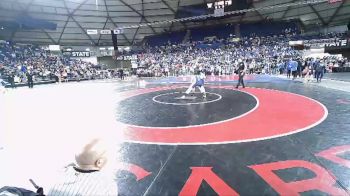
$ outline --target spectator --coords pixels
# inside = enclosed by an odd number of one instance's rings
[[[124,80],[124,70],[122,69],[119,70],[120,78],[122,80]]]
[[[233,42],[230,38],[223,40],[219,40],[215,39],[203,41],[189,42],[181,44],[152,47],[147,47],[143,52],[138,55],[138,62],[141,68],[136,72],[141,76],[158,76],[167,75],[163,70],[169,70],[169,75],[177,76],[178,75],[186,75],[193,74],[193,70],[200,67],[204,69],[207,75],[230,74],[237,69],[238,64],[237,60],[242,58],[245,62],[248,58],[247,67],[250,73],[261,73],[276,74],[279,68],[281,75],[286,69],[288,78],[291,74],[291,67],[281,65],[285,63],[285,59],[293,58],[298,59],[297,74],[299,77],[303,69],[300,52],[290,47],[288,43],[291,40],[321,38],[327,38],[331,37],[335,38],[343,36],[342,34],[328,34],[315,37],[306,36],[304,37],[294,34],[292,29],[288,28],[284,34],[280,36],[274,36],[260,37],[253,35],[249,37],[242,37],[240,41]],[[329,67],[332,58],[330,56],[324,64]],[[342,65],[345,58],[339,58],[338,65]],[[275,63],[280,61],[280,65]]]
[[[292,60],[288,63],[290,63],[291,71],[293,78],[293,80],[296,79],[297,75],[298,66],[298,62],[294,60]]]
[[[56,80],[58,82],[62,80],[67,81],[71,80],[90,79],[98,79],[97,71],[104,69],[99,65],[94,65],[90,63],[60,55],[54,55],[37,46],[29,45],[14,45],[7,42],[0,42],[0,76],[13,87],[15,87],[17,83],[23,83],[28,82],[27,72],[30,70],[32,75],[36,81],[52,81]]]
[[[321,61],[321,62],[317,64],[315,71],[316,71],[316,78],[317,82],[321,82],[321,80],[323,77],[325,70],[325,66],[324,61]]]
[[[16,88],[15,83],[15,75],[12,73],[11,72],[8,76],[8,82],[10,83],[11,87],[12,88]]]
[[[287,78],[290,78],[292,70],[292,66],[293,66],[292,60],[290,60],[287,65]]]
[[[28,71],[26,75],[27,75],[27,79],[28,85],[29,88],[33,88],[34,84],[33,79],[33,75],[31,71]]]

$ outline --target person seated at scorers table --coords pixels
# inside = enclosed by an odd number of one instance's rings
[[[51,188],[44,190],[45,194],[50,196],[73,195],[118,195],[117,181],[115,179],[115,172],[109,170],[107,166],[109,158],[112,158],[108,154],[107,150],[108,150],[106,143],[99,139],[93,139],[82,148],[80,152],[76,153],[75,158],[76,164],[70,165],[66,167],[64,172],[54,184]]]

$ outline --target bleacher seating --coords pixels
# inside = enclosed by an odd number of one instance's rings
[[[185,36],[186,32],[187,31],[180,31],[176,32],[166,33],[158,35],[150,36],[146,38],[146,43],[150,46],[152,47],[165,45],[169,43],[174,44],[180,44],[183,40]]]
[[[262,23],[241,24],[240,27],[240,32],[241,36],[249,36],[253,34],[257,35],[258,36],[269,36],[278,35],[286,33],[286,29],[287,31],[291,31],[287,33],[294,33],[299,34],[300,32],[296,22],[264,22]]]
[[[36,84],[41,84],[55,82],[62,80],[67,81],[78,81],[90,79],[106,78],[111,77],[111,73],[110,73],[99,65],[95,65],[78,59],[74,59],[57,54],[52,54],[49,52],[38,46],[12,43],[4,41],[0,41],[0,78],[6,86],[14,80],[15,85],[20,86],[26,84],[27,80],[27,73],[30,71],[34,76]]]
[[[297,35],[300,34],[300,29],[299,29],[296,21],[289,22],[266,22],[262,23],[240,24],[239,29],[241,37],[248,37],[253,35],[258,36],[269,36],[285,34],[291,34],[293,33]],[[232,35],[237,36],[235,33],[235,26],[231,24],[222,24],[224,25],[219,25],[207,27],[202,27],[190,29],[191,33],[190,41],[203,41],[207,37],[215,37],[219,39],[226,39]],[[157,35],[146,37],[146,43],[151,47],[167,45],[168,44],[179,44],[183,41],[187,31],[178,31],[180,32],[165,33]]]
[[[225,39],[231,35],[232,34],[234,34],[234,26],[232,25],[219,25],[217,26],[205,27],[193,29],[191,31],[191,40],[194,41],[203,41],[205,37],[210,37],[215,36],[219,39]]]

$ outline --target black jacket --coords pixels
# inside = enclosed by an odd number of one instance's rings
[[[33,74],[29,73],[27,73],[27,80],[29,81],[33,81]]]
[[[245,74],[244,69],[245,71],[245,67],[244,63],[241,63],[239,64],[238,73],[241,77],[242,76]]]

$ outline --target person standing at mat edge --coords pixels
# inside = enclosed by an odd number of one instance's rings
[[[8,77],[8,81],[10,84],[12,89],[15,88],[16,88],[15,81],[15,75],[12,71],[11,75],[10,73]]]
[[[298,68],[298,62],[293,59],[292,58],[289,62],[291,69],[292,76],[292,80],[295,80],[298,74],[297,72]]]
[[[317,81],[317,82],[321,82],[322,79],[325,71],[325,64],[323,60],[322,61],[318,60],[318,62],[315,68],[316,73],[315,73]]]
[[[123,80],[124,80],[124,70],[122,69],[119,70],[120,79]]]
[[[238,71],[237,69],[238,75],[239,77],[238,82],[236,86],[237,89],[240,85],[241,83],[242,85],[242,87],[245,88],[244,81],[244,79],[243,79],[245,75],[245,66],[243,62],[240,62],[239,64]]]
[[[26,75],[27,76],[27,80],[28,86],[29,88],[33,88],[34,84],[33,81],[33,77],[34,77],[32,73],[30,72],[32,71],[28,71]]]

